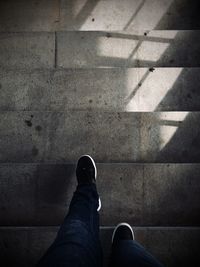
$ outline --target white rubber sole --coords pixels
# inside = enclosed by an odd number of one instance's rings
[[[115,228],[112,235],[112,242],[113,244],[114,237],[117,230],[120,226],[127,226],[130,230],[132,234],[132,236],[134,241],[134,233],[131,227],[128,223],[119,223]]]
[[[99,205],[97,209],[97,211],[100,211],[101,207],[101,200],[99,196]]]

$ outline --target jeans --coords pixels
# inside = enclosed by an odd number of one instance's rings
[[[97,210],[99,203],[99,198],[95,184],[81,184],[83,185],[78,185],[71,201],[68,214],[58,232],[56,239],[39,262],[38,267],[90,267],[102,267],[103,255],[99,235],[99,215]],[[110,266],[117,267],[144,267],[146,266],[151,267],[161,267],[163,266],[140,245],[135,241],[123,241],[112,249]]]

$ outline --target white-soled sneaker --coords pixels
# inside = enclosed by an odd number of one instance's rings
[[[82,155],[79,159],[77,163],[76,169],[76,173],[78,184],[85,184],[96,183],[97,171],[96,165],[94,160],[91,156],[87,155]],[[97,210],[98,212],[101,208],[101,201],[99,197],[99,205]]]

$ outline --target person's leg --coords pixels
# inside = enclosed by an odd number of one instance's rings
[[[131,228],[128,224],[119,224],[116,228],[113,234],[112,248],[112,252],[111,257],[110,266],[115,267],[163,267],[163,265],[157,260],[142,246],[137,242],[134,240],[134,236],[133,232]]]
[[[99,204],[99,198],[96,187],[95,180],[96,176],[92,171],[93,166],[90,164],[91,158],[84,156],[85,158],[81,157],[78,163],[76,172],[78,181],[78,185],[70,204],[69,211],[60,229],[54,242],[40,261],[38,265],[42,267],[47,266],[61,266],[76,267],[81,266],[86,267],[100,267],[102,264],[102,254],[99,236],[99,216],[98,212]],[[85,166],[84,171],[80,171],[81,168],[80,163]],[[88,173],[88,167],[90,170]],[[84,173],[87,172],[87,175]]]

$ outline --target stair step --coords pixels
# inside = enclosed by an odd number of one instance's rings
[[[7,0],[5,1],[0,1],[0,31],[6,32],[27,31],[54,31],[56,28],[59,20],[60,6],[60,0],[39,0],[41,1],[33,0],[28,1],[24,0],[13,1],[15,0]]]
[[[63,68],[122,67],[200,67],[200,56],[199,52],[200,42],[200,31],[151,31],[145,36],[143,32],[126,33],[122,32],[109,33],[101,32],[67,31],[69,32],[46,33],[48,32],[16,33],[0,33],[1,42],[0,43],[0,64],[2,68],[19,69],[52,68],[56,67]]]
[[[200,112],[157,112],[153,113],[143,112],[139,113],[125,112],[89,112],[84,111],[68,112],[48,112],[10,111],[0,113],[0,162],[16,162],[20,163],[27,162],[39,162],[68,163],[75,162],[80,155],[85,153],[90,154],[99,162],[166,162],[175,163],[200,162],[200,153],[199,130]]]
[[[108,33],[104,32],[94,32],[69,31],[67,32],[57,32],[57,66],[63,68],[75,68],[80,67],[84,68],[93,67],[170,67],[200,67],[200,56],[199,52],[200,44],[200,31],[150,31],[145,37],[144,32],[123,33],[123,32]]]
[[[53,68],[55,64],[55,33],[40,32],[36,32],[32,33],[31,32],[27,33],[0,33],[0,64],[1,68],[21,69],[32,68],[30,69],[39,68]]]
[[[0,70],[0,80],[1,84],[0,97],[0,110],[6,111],[11,110],[59,111],[70,110],[86,110],[93,111],[97,110],[106,111],[126,111],[124,112],[137,111],[200,111],[200,96],[197,84],[200,84],[200,68],[131,68],[129,69],[117,68],[99,69],[75,69],[53,70]]]
[[[133,225],[171,226],[200,225],[200,220],[198,215],[200,207],[200,186],[199,182],[200,164],[97,164],[98,174],[98,190],[102,201],[101,220],[101,225],[114,225],[122,221],[126,221]],[[71,164],[56,165],[52,164],[0,164],[0,208],[1,212],[0,225],[58,225],[63,221],[76,186],[75,169],[75,165]]]
[[[164,264],[169,267],[186,266],[194,267],[198,265],[199,259],[199,244],[200,228],[182,227],[173,228],[165,227],[160,228],[158,227],[133,227],[135,235],[135,239],[144,246]],[[58,228],[59,227],[0,227],[0,264],[3,266],[15,267],[13,266],[34,266],[45,252],[55,238]],[[110,254],[111,236],[113,231],[113,227],[103,228],[101,230],[101,237],[104,253],[104,266],[106,266]]]
[[[42,0],[38,1],[34,0],[22,0],[18,1],[9,0],[0,2],[0,31],[53,31],[57,29],[70,30],[115,30],[120,30],[147,29],[145,30],[158,29],[163,30],[170,29],[181,30],[200,29],[200,25],[198,13],[199,7],[199,1],[179,0],[174,1],[170,0],[166,1],[154,0],[147,1],[129,0],[92,1],[84,2],[86,1],[62,0]]]

